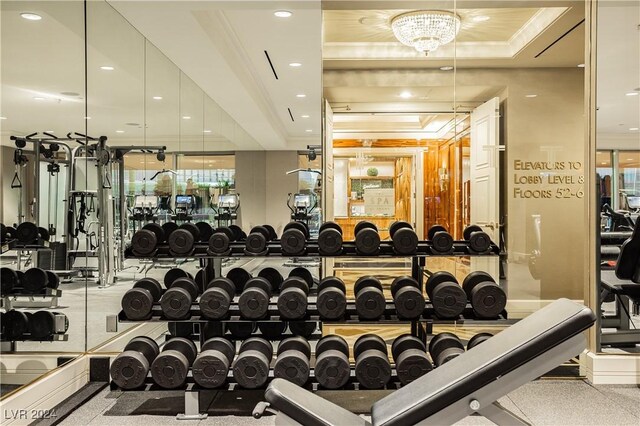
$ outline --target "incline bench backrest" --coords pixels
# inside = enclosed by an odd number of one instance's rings
[[[372,417],[374,425],[382,425],[392,422],[398,424],[414,424],[432,415],[536,357],[590,327],[596,319],[592,311],[584,306],[566,299],[561,299],[550,304],[506,329],[490,339],[459,356],[421,378],[375,403],[372,408]]]

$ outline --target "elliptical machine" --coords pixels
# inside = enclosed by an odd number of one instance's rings
[[[217,222],[218,227],[227,226],[234,224],[238,217],[238,211],[240,207],[240,196],[236,193],[229,194],[220,194],[217,198],[217,204],[211,206],[214,211],[214,218]]]

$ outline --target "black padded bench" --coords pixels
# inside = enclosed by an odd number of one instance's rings
[[[537,378],[582,352],[586,347],[586,338],[582,332],[591,326],[596,320],[594,313],[585,306],[566,299],[560,299],[550,304],[484,342],[375,403],[372,408],[371,423],[361,417],[287,381],[274,379],[265,392],[266,402],[259,403],[254,410],[254,417],[259,418],[266,410],[276,414],[276,424],[315,426],[320,425],[369,425],[452,424],[476,412],[498,424],[528,424],[496,402],[500,397]]]

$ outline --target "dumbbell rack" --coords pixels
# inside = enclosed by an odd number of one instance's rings
[[[424,292],[424,270],[426,257],[477,256],[497,256],[500,252],[499,247],[492,243],[490,249],[483,253],[477,253],[470,250],[466,241],[455,241],[451,251],[445,253],[435,250],[430,241],[420,241],[415,254],[409,256],[396,254],[391,241],[381,241],[378,252],[370,256],[363,256],[357,253],[355,241],[343,241],[343,251],[339,255],[325,256],[320,252],[317,240],[307,241],[305,252],[299,256],[291,256],[282,252],[279,240],[274,240],[267,243],[266,251],[257,256],[246,252],[244,242],[231,242],[227,253],[216,255],[208,251],[208,243],[195,243],[192,252],[187,255],[174,256],[166,243],[159,244],[152,256],[137,256],[130,246],[125,252],[125,257],[138,259],[161,258],[197,258],[215,260],[222,258],[257,257],[281,257],[288,258],[329,257],[333,258],[348,257],[369,258],[412,257],[412,277],[417,280]],[[378,320],[367,321],[358,318],[354,301],[348,301],[344,318],[334,321],[328,321],[320,318],[316,304],[317,292],[312,288],[308,297],[307,315],[296,321],[313,321],[321,324],[410,324],[412,334],[426,343],[428,335],[433,334],[433,324],[458,324],[468,321],[480,324],[500,322],[509,323],[506,310],[502,312],[498,318],[489,320],[476,318],[469,303],[460,318],[445,320],[436,318],[431,304],[428,300],[422,317],[416,320],[406,320],[397,316],[393,302],[388,302],[383,316]],[[178,419],[201,419],[207,416],[199,413],[198,392],[211,390],[200,388],[194,381],[190,370],[185,384],[181,389],[185,389],[185,414],[178,415]],[[211,321],[201,316],[198,304],[194,302],[188,319],[176,320],[164,318],[159,303],[154,303],[151,318],[143,321],[129,321],[122,311],[117,315],[118,322],[184,322],[199,323]],[[253,322],[240,317],[237,295],[230,307],[230,313],[226,318],[214,321],[225,323]],[[267,317],[258,322],[269,322],[294,321],[284,319],[278,314],[275,296],[270,302]],[[212,391],[223,390],[233,391],[239,388],[229,371],[227,386]],[[385,389],[396,389],[401,387],[394,367],[392,377]],[[352,367],[350,380],[343,389],[361,389],[355,378],[355,373]],[[312,366],[307,389],[314,391],[318,389],[318,384],[315,380],[314,371]],[[153,384],[149,373],[144,386],[145,390],[161,388]],[[120,389],[112,382],[111,386],[113,390]],[[269,381],[273,376],[273,368],[269,372]],[[308,340],[317,340],[318,336],[312,336]]]
[[[0,245],[0,254],[3,254],[9,251],[14,249],[17,243],[17,239],[13,238],[8,240],[4,242]]]
[[[54,308],[58,306],[58,298],[62,296],[62,291],[59,289],[46,288],[44,292],[39,294],[13,293],[0,296],[0,308],[8,311],[14,308],[20,307],[27,308]]]

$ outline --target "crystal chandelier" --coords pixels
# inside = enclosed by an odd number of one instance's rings
[[[404,13],[394,17],[391,21],[391,26],[395,36],[402,44],[415,48],[418,51],[427,54],[431,51],[454,40],[459,31],[461,21],[458,15],[448,11],[426,10],[428,11],[415,11]]]

